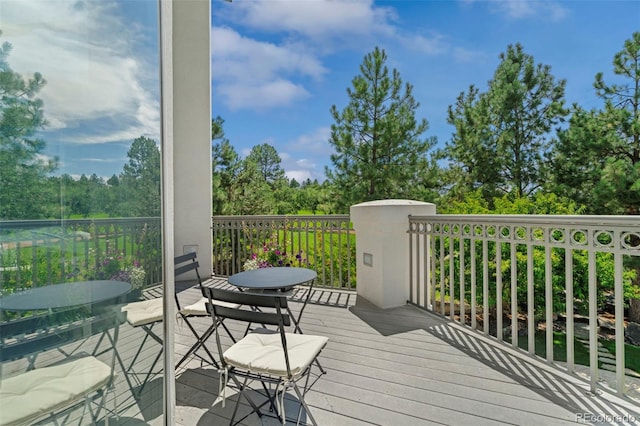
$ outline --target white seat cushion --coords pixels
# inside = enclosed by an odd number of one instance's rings
[[[206,304],[209,298],[203,297],[195,303],[188,306],[186,306],[179,311],[184,315],[203,316],[207,316],[209,315],[206,309]],[[213,303],[218,306],[222,306],[231,308],[236,309],[240,307],[240,305],[221,301],[213,300]]]
[[[280,333],[251,333],[225,351],[223,355],[224,359],[229,365],[254,372],[268,374],[279,377],[287,377],[287,371]],[[286,337],[292,376],[300,375],[309,366],[324,347],[328,341],[328,337],[300,334],[286,333]]]
[[[127,322],[133,326],[140,326],[160,321],[163,319],[163,298],[155,298],[157,299],[146,300],[127,304],[122,307],[122,311],[127,313]]]
[[[100,389],[107,384],[111,375],[111,370],[109,366],[94,357],[85,357],[66,363],[48,367],[39,368],[2,380],[0,384],[0,425],[18,425],[29,424],[42,416],[55,412],[84,400],[85,396]]]

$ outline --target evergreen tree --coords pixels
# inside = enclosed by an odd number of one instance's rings
[[[45,147],[45,142],[35,136],[37,131],[43,128],[46,124],[43,113],[43,101],[35,96],[46,83],[41,74],[35,73],[30,79],[25,79],[18,73],[12,70],[7,61],[12,45],[5,41],[0,48],[0,219],[40,219],[46,215],[51,196],[47,192],[47,175],[57,167],[57,160],[45,160],[41,155]]]
[[[495,142],[490,134],[490,117],[488,109],[488,96],[481,94],[475,86],[471,85],[467,94],[463,92],[457,98],[455,106],[448,106],[448,123],[454,126],[455,130],[450,141],[445,148],[445,155],[452,161],[446,175],[446,179],[449,184],[449,197],[461,202],[467,196],[479,189],[485,200],[490,200],[498,194],[499,171],[501,166],[497,162]]]
[[[353,204],[369,200],[397,198],[411,198],[418,187],[424,184],[425,178],[431,171],[426,155],[435,143],[435,138],[421,139],[421,135],[429,128],[426,119],[416,120],[415,113],[420,104],[412,97],[412,84],[404,84],[398,71],[394,69],[390,75],[386,64],[387,56],[384,50],[377,48],[365,56],[358,75],[352,80],[352,88],[347,89],[350,100],[347,106],[340,112],[334,104],[330,110],[335,123],[331,128],[331,136],[329,141],[336,151],[330,156],[334,169],[325,168],[329,183],[336,189],[333,196],[338,210],[344,212]]]
[[[469,173],[468,181],[456,182],[470,190],[481,187],[488,200],[506,193],[519,197],[533,194],[546,179],[546,169],[543,159],[550,146],[549,134],[558,123],[562,122],[568,113],[564,107],[565,80],[555,80],[548,65],[535,64],[532,56],[525,54],[522,45],[509,45],[506,52],[500,55],[500,63],[486,93],[481,93],[471,85],[468,94],[461,93],[455,106],[449,107],[449,122],[457,128],[445,151],[453,165]]]
[[[233,214],[240,215],[261,215],[273,213],[274,203],[273,192],[270,186],[264,179],[259,165],[254,161],[247,157],[242,163],[233,190],[231,201],[231,205],[233,210]]]
[[[293,190],[289,187],[289,183],[285,175],[285,171],[281,166],[281,159],[275,148],[269,144],[265,143],[253,147],[244,162],[249,163],[256,166],[259,173],[258,178],[268,185],[269,190],[262,193],[263,200],[261,200],[261,204],[269,207],[263,208],[261,214],[291,214],[296,212],[293,200]],[[258,185],[255,181],[251,184]]]
[[[273,146],[267,143],[262,143],[264,144],[254,146],[247,157],[251,161],[252,161],[257,165],[264,180],[271,185],[275,185],[280,180],[285,179],[285,172],[281,165],[281,159],[276,150]]]
[[[79,215],[85,218],[87,217],[91,211],[91,190],[89,180],[85,174],[82,174],[78,180],[78,181],[72,183],[68,188],[69,193],[68,198],[70,202],[70,206],[69,213]]]
[[[624,44],[623,50],[614,55],[613,71],[620,79],[620,84],[606,84],[602,72],[596,75],[594,85],[597,94],[604,102],[604,109],[586,112],[575,106],[569,128],[559,134],[559,140],[551,157],[555,169],[554,179],[556,191],[564,191],[574,199],[585,204],[589,213],[640,215],[640,32],[635,32]],[[631,321],[640,322],[640,263],[637,258],[629,257],[625,262],[626,267],[635,270],[634,284],[625,289],[629,302],[629,317]],[[640,246],[640,237],[630,234],[626,243],[634,247]]]
[[[238,154],[225,136],[223,128],[224,120],[218,116],[212,120],[212,210],[214,215],[231,214],[237,213],[233,208],[232,202],[234,187],[237,183],[236,179],[239,172],[240,162]]]
[[[604,102],[604,109],[586,111],[574,104],[569,128],[558,132],[558,140],[550,157],[553,166],[554,190],[566,194],[578,202],[585,205],[588,213],[595,214],[640,214],[640,32],[635,32],[631,38],[625,41],[623,50],[615,54],[613,62],[614,72],[619,78],[620,84],[606,84],[602,72],[596,75],[594,85],[597,94]]]
[[[121,200],[126,200],[120,205],[120,216],[145,217],[160,217],[161,201],[160,193],[161,181],[160,167],[161,162],[159,149],[155,141],[146,137],[140,137],[134,140],[127,154],[129,158],[128,163],[124,165],[123,172],[120,177],[119,189],[124,196]]]

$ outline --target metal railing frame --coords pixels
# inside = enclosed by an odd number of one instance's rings
[[[640,223],[638,217],[620,216],[552,216],[530,215],[435,215],[433,216],[409,216],[410,270],[410,303],[447,317],[445,293],[452,295],[448,303],[448,316],[453,321],[477,331],[476,314],[482,312],[482,333],[509,344],[518,350],[518,315],[526,317],[528,355],[535,357],[534,338],[536,319],[534,292],[536,281],[534,274],[534,250],[544,251],[544,305],[542,321],[547,325],[553,324],[556,313],[566,315],[567,362],[565,370],[575,374],[574,351],[574,279],[574,255],[578,252],[586,252],[588,263],[589,374],[591,391],[596,392],[599,379],[598,356],[598,284],[600,277],[596,267],[596,254],[607,253],[613,257],[614,268],[615,342],[616,354],[615,389],[620,395],[625,393],[625,342],[623,280],[624,258],[640,256]],[[559,271],[552,271],[552,255],[558,256],[564,251],[565,312],[553,312],[553,289],[553,278]],[[489,297],[495,296],[496,313],[502,312],[504,288],[512,296],[508,309],[511,320],[511,343],[507,342],[503,333],[502,314],[490,317]],[[546,362],[558,367],[553,358],[553,327],[545,326]],[[526,253],[526,282],[518,282],[517,251]],[[517,301],[517,286],[526,286],[527,301]],[[495,336],[491,336],[489,330],[490,321],[496,321]],[[526,312],[518,312],[518,302],[526,302]],[[495,285],[496,295],[489,294],[490,284]],[[482,306],[477,306],[477,295],[481,295]],[[465,321],[466,311],[470,311],[470,321]],[[490,247],[495,254],[495,258],[489,258]],[[465,265],[465,257],[472,260],[470,265]],[[439,300],[435,300],[436,289],[440,294]],[[508,283],[503,283],[503,277],[508,277]],[[467,299],[458,295],[470,294]]]
[[[146,218],[80,219],[0,221],[0,259],[13,251],[15,265],[7,265],[4,261],[0,270],[0,291],[5,288],[5,272],[15,273],[16,282],[20,283],[27,280],[30,287],[54,284],[61,280],[68,280],[68,276],[75,269],[89,266],[90,250],[94,252],[95,263],[101,262],[108,251],[116,251],[126,256],[133,253],[143,233],[155,232],[153,246],[159,249],[161,245],[160,236],[160,217]],[[153,258],[153,250],[144,250],[144,255],[137,259],[146,270],[145,280],[148,284],[161,281],[161,260]],[[21,257],[30,247],[32,255],[30,264],[26,265]],[[71,265],[67,264],[65,256],[54,256],[54,252],[71,253]],[[60,277],[56,278],[52,272],[56,261],[60,262]],[[38,248],[44,248],[45,252],[44,260],[37,254]],[[42,274],[43,267],[47,273]],[[28,278],[22,275],[28,273]]]
[[[212,221],[213,245],[213,273],[220,276],[229,276],[241,271],[244,262],[267,242],[277,240],[274,244],[288,253],[302,251],[302,261],[298,264],[315,270],[318,274],[316,286],[321,287],[349,289],[355,289],[355,244],[354,231],[348,215],[269,215],[261,216],[213,216]]]

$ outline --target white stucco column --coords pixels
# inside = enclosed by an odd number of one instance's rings
[[[210,37],[211,27],[210,0],[173,1],[173,135],[174,145],[173,158],[175,223],[174,228],[175,239],[174,246],[175,254],[179,255],[189,251],[197,251],[200,274],[204,277],[210,277],[212,272],[211,191],[211,94]],[[185,275],[179,279],[191,278]]]
[[[403,305],[409,300],[409,250],[408,219],[409,215],[432,215],[436,213],[436,206],[431,203],[409,200],[392,199],[367,202],[351,206],[350,215],[356,234],[357,290],[358,297],[363,297],[380,308],[388,308]]]

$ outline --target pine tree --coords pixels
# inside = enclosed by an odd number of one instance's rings
[[[36,132],[46,125],[43,112],[43,101],[35,96],[44,86],[46,82],[39,73],[35,73],[32,78],[25,79],[18,73],[12,70],[7,61],[12,48],[11,43],[5,42],[0,47],[0,219],[39,219],[46,215],[48,198],[46,184],[47,175],[57,167],[57,159],[43,159],[42,154],[46,145],[43,140],[36,137]]]
[[[559,133],[559,140],[551,157],[554,167],[554,180],[556,191],[563,191],[577,201],[584,203],[589,213],[639,215],[640,211],[640,32],[635,32],[630,39],[625,41],[623,49],[614,55],[613,72],[621,79],[619,84],[606,84],[602,73],[596,74],[594,85],[597,94],[604,102],[604,109],[588,111],[575,107],[569,128]],[[629,300],[629,320],[640,323],[640,259],[631,256],[625,260],[625,267],[636,271],[631,287],[626,285],[625,292]],[[624,242],[632,247],[640,247],[640,237],[631,233]]]
[[[365,56],[358,75],[352,80],[352,88],[347,89],[350,100],[347,106],[340,112],[334,104],[330,110],[335,123],[331,128],[331,136],[329,141],[336,151],[330,156],[334,169],[326,168],[327,179],[335,189],[334,198],[338,211],[346,211],[352,204],[377,199],[410,198],[424,186],[433,165],[425,156],[435,143],[435,138],[421,139],[421,135],[429,128],[426,119],[416,121],[415,114],[419,104],[412,96],[413,86],[408,83],[404,84],[398,71],[394,69],[390,74],[386,64],[387,56],[384,50],[377,48]]]
[[[516,197],[528,196],[538,190],[546,179],[544,156],[549,149],[551,139],[549,134],[558,123],[562,122],[568,113],[564,107],[565,80],[555,80],[548,65],[535,64],[533,57],[525,53],[521,44],[514,45],[509,45],[506,52],[500,55],[501,61],[494,74],[486,93],[480,93],[472,86],[467,94],[461,93],[455,106],[449,108],[449,123],[456,127],[456,131],[445,152],[453,164],[469,172],[471,181],[466,183],[471,191],[481,186],[488,200],[508,193]]]

